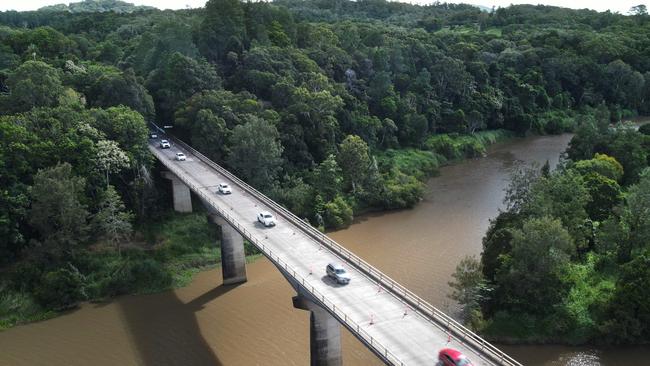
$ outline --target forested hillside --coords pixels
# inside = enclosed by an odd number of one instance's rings
[[[316,226],[329,229],[349,225],[355,212],[411,207],[422,198],[425,178],[447,161],[483,155],[487,144],[507,135],[559,133],[601,121],[613,122],[649,111],[650,75],[650,18],[641,10],[633,16],[539,6],[513,6],[488,13],[467,5],[440,4],[419,6],[382,1],[280,0],[272,3],[210,0],[204,9],[173,11],[145,10],[128,13],[107,12],[77,13],[72,9],[93,9],[95,2],[48,11],[0,13],[0,266],[15,274],[11,287],[50,309],[61,298],[52,287],[72,288],[63,305],[82,299],[131,291],[127,283],[149,276],[171,281],[147,254],[138,251],[134,258],[150,260],[143,270],[123,261],[120,245],[134,240],[133,234],[159,222],[167,207],[165,184],[157,184],[156,164],[146,150],[147,120],[173,126],[173,132]],[[97,242],[111,244],[119,254],[113,267],[107,268],[85,256]],[[115,273],[127,273],[126,278],[115,284]],[[639,178],[626,170],[625,183]],[[159,254],[166,260],[183,251]],[[94,275],[99,267],[111,278]]]

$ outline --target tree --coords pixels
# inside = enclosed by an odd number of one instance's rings
[[[241,52],[246,38],[246,30],[244,20],[244,14],[240,0],[210,0],[206,3],[205,10],[205,17],[200,25],[198,45],[202,53],[209,61],[216,62],[224,61],[227,53],[230,51]]]
[[[331,201],[324,204],[323,211],[323,218],[326,227],[336,229],[345,227],[351,224],[353,217],[353,213],[352,209],[342,196],[338,195]]]
[[[34,179],[34,184],[31,190],[32,205],[29,214],[29,224],[38,232],[40,237],[37,250],[48,256],[52,256],[55,260],[67,257],[87,239],[88,226],[86,221],[88,214],[85,206],[82,202],[85,179],[72,175],[72,166],[66,162],[43,170],[39,170]]]
[[[370,158],[368,152],[368,145],[358,136],[352,135],[348,135],[340,145],[340,150],[337,159],[343,175],[347,184],[351,185],[353,192],[356,192],[358,183],[364,181],[367,175],[368,170],[370,166]]]
[[[334,155],[330,154],[327,158],[316,167],[313,172],[312,184],[325,201],[329,201],[335,198],[341,191],[343,180],[341,176],[341,170]]]
[[[217,89],[220,87],[221,81],[215,68],[202,59],[197,60],[177,52],[171,55],[169,59],[165,61],[160,69],[157,69],[149,75],[146,85],[153,95],[156,103],[159,120],[166,121],[172,121],[174,112],[180,104],[199,91]]]
[[[93,109],[91,112],[95,120],[95,127],[104,133],[108,139],[115,141],[124,152],[128,155],[133,167],[138,167],[148,161],[149,155],[147,148],[148,138],[148,128],[142,115],[124,106],[119,106],[106,109]]]
[[[635,343],[639,340],[650,338],[650,304],[647,300],[647,290],[650,285],[650,253],[646,252],[623,266],[621,276],[617,283],[614,295],[607,309],[605,317],[607,319],[601,327],[602,335],[615,343]]]
[[[588,214],[591,219],[599,222],[605,220],[612,212],[612,208],[620,203],[623,199],[623,195],[620,187],[617,182],[597,173],[590,173],[584,177],[585,185],[589,191],[590,199],[585,208]]]
[[[550,312],[553,304],[557,303],[562,299],[565,288],[561,284],[560,278],[565,267],[574,253],[576,248],[572,238],[559,220],[545,216],[540,218],[532,218],[524,221],[522,228],[513,230],[511,259],[509,261],[510,270],[502,274],[503,278],[499,281],[507,290],[508,301],[515,304],[518,309],[536,314],[546,314]]]
[[[596,153],[593,159],[585,160],[581,160],[575,163],[574,168],[580,172],[584,176],[590,173],[596,173],[615,181],[620,181],[624,173],[623,167],[616,159],[605,154]]]
[[[462,307],[461,314],[461,318],[463,322],[468,322],[473,315],[480,311],[480,305],[487,295],[490,289],[486,281],[483,276],[481,263],[474,256],[465,256],[456,267],[455,271],[452,275],[453,280],[448,284],[454,291],[448,296],[459,303]]]
[[[633,15],[640,16],[646,15],[648,14],[647,10],[647,6],[644,4],[641,4],[631,7],[629,13]]]
[[[529,201],[523,212],[536,217],[548,216],[559,219],[567,230],[571,233],[572,237],[579,245],[583,245],[586,238],[585,223],[588,217],[585,208],[590,199],[590,196],[583,179],[580,175],[569,169],[565,171],[556,171],[548,178],[541,178],[532,188]]]
[[[131,222],[134,217],[132,213],[125,211],[125,207],[119,195],[113,186],[108,185],[102,196],[99,206],[99,210],[93,219],[93,223],[96,228],[98,233],[106,239],[110,244],[116,248],[119,254],[121,254],[121,242],[128,239],[132,232],[132,227]]]
[[[27,61],[20,66],[11,74],[7,80],[7,84],[10,90],[10,101],[12,110],[17,111],[27,111],[35,107],[47,107],[57,105],[59,95],[63,92],[63,88],[60,77],[60,72],[44,62],[38,61]]]
[[[244,179],[256,188],[264,190],[272,186],[275,182],[282,161],[281,156],[283,149],[279,141],[279,134],[275,126],[263,119],[252,115],[245,116],[246,123],[236,126],[233,130],[231,138],[231,149],[227,161],[228,165]]]
[[[104,171],[106,176],[106,185],[109,186],[109,174],[117,173],[130,166],[129,158],[125,152],[121,150],[116,142],[111,140],[102,140],[97,143],[97,164],[100,170]]]
[[[129,69],[124,72],[112,72],[103,74],[96,79],[90,87],[87,95],[90,106],[106,108],[119,105],[127,106],[149,119],[155,117],[155,110],[153,100],[151,96],[147,90],[136,77],[133,70]]]

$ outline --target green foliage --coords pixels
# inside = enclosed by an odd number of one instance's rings
[[[403,149],[397,150],[389,149],[378,156],[378,161],[380,166],[388,168],[393,166],[405,174],[413,176],[419,180],[423,180],[435,174],[441,164],[445,159],[429,151],[410,149]]]
[[[595,221],[603,221],[611,214],[613,207],[617,205],[621,202],[623,197],[621,189],[617,182],[597,173],[591,173],[584,177],[584,181],[591,197],[585,208],[590,218]]]
[[[403,173],[397,169],[392,169],[385,178],[385,190],[382,199],[384,208],[389,209],[410,208],[420,201],[424,193],[425,187],[424,183],[423,183],[414,177]]]
[[[581,160],[575,163],[574,167],[584,176],[590,173],[596,173],[615,181],[620,181],[623,176],[624,171],[622,166],[615,158],[602,154],[596,153],[593,159],[587,160]]]
[[[59,95],[63,92],[63,88],[60,77],[60,71],[41,61],[26,61],[11,74],[7,80],[7,85],[10,91],[9,100],[9,109],[15,111],[27,111],[34,107],[48,107],[57,105]]]
[[[464,321],[469,321],[472,314],[479,310],[479,306],[486,294],[490,290],[487,285],[482,273],[481,263],[474,257],[465,257],[458,264],[455,271],[452,275],[453,281],[448,284],[454,291],[448,296],[459,303],[462,307],[461,316]]]
[[[340,149],[337,158],[341,171],[346,182],[352,186],[353,192],[355,192],[357,183],[365,180],[370,164],[370,158],[368,152],[368,145],[358,136],[348,135],[340,145]]]
[[[118,0],[82,0],[84,1],[74,2],[68,5],[64,4],[60,4],[39,8],[39,11],[55,11],[57,12],[62,11],[74,13],[95,12],[105,12],[107,11],[119,13],[130,13],[136,11],[155,9],[148,6],[136,6],[136,5]]]
[[[99,206],[99,210],[93,218],[93,223],[97,234],[105,239],[115,247],[120,254],[121,250],[121,242],[127,240],[132,233],[132,227],[131,222],[133,219],[133,214],[125,211],[125,207],[118,193],[116,192],[114,187],[109,185],[104,192]]]
[[[85,278],[80,274],[76,268],[69,266],[69,268],[64,267],[57,270],[45,273],[39,285],[35,291],[35,297],[42,306],[58,310],[76,306],[78,302],[86,298],[84,283]]]
[[[313,172],[312,185],[322,197],[324,199],[328,201],[333,199],[341,192],[343,180],[341,174],[341,170],[334,155],[332,154],[315,168]]]
[[[641,133],[645,135],[650,135],[650,123],[646,123],[646,124],[641,125],[638,130]]]
[[[87,222],[88,212],[82,201],[83,193],[85,186],[85,179],[72,175],[72,168],[70,164],[64,163],[51,168],[39,171],[34,178],[34,185],[31,190],[32,203],[29,213],[29,223],[39,234],[39,251],[42,255],[51,256],[57,260],[71,256],[75,248],[84,242],[87,237],[88,226]]]
[[[428,138],[423,144],[426,149],[443,156],[448,160],[456,160],[464,158],[473,158],[485,155],[487,146],[501,140],[508,138],[511,134],[504,130],[497,130],[495,131],[482,131],[471,135],[443,134],[435,135]]]
[[[353,217],[353,210],[343,197],[339,195],[332,200],[324,204],[322,215],[326,226],[335,229],[345,227],[351,224]]]
[[[562,274],[569,262],[570,256],[575,253],[576,247],[568,231],[564,228],[559,220],[546,217],[524,220],[522,228],[513,230],[511,258],[508,263],[509,271],[502,274],[503,278],[499,281],[509,294],[510,301],[516,301],[516,309],[535,314],[544,314],[550,311],[550,307],[558,302],[566,292],[560,281]]]
[[[280,157],[283,150],[282,146],[279,142],[279,135],[276,127],[264,119],[253,116],[248,116],[245,124],[236,126],[233,130],[231,138],[232,144],[229,156],[227,160],[228,164],[239,174],[254,186],[260,189],[265,189],[271,187],[275,181],[280,167],[281,161]]]
[[[53,315],[52,312],[46,312],[34,299],[30,294],[23,292],[19,292],[9,289],[3,283],[0,287],[0,330],[2,330],[23,322],[43,320]]]
[[[620,278],[616,285],[612,300],[609,304],[606,311],[607,318],[602,325],[601,332],[607,336],[607,341],[613,343],[636,343],[640,340],[646,340],[650,335],[650,307],[647,301],[647,287],[650,283],[650,259],[646,252],[623,266]]]

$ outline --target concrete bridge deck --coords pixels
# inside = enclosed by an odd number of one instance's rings
[[[521,365],[499,350],[464,328],[445,315],[322,234],[318,232],[179,140],[169,139],[173,147],[161,150],[158,139],[150,141],[149,148],[156,158],[204,201],[208,207],[223,218],[248,240],[259,248],[275,265],[298,291],[307,294],[332,315],[387,364],[404,365],[436,365],[438,350],[447,347],[458,349],[470,358],[475,365]],[[331,262],[342,263],[350,273],[352,280],[348,285],[338,285],[326,277],[325,266]],[[267,210],[273,213],[277,221],[276,227],[266,228],[257,222],[256,217],[261,210]],[[229,183],[233,191],[231,195],[216,194],[217,184],[222,182]],[[176,152],[185,152],[188,161],[175,161]]]

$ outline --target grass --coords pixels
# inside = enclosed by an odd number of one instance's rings
[[[0,284],[0,330],[8,329],[18,324],[43,320],[56,316],[56,312],[46,310],[36,303],[32,296],[27,293],[14,291],[8,288],[7,284]]]
[[[402,173],[413,176],[420,180],[423,180],[435,174],[441,164],[442,157],[430,151],[420,150],[419,149],[404,149],[396,150],[390,149],[377,155],[378,163],[383,166],[384,165],[393,166],[400,170]]]

